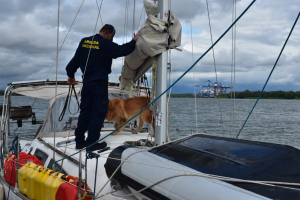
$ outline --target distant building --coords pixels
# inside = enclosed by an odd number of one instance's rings
[[[209,89],[204,89],[199,92],[199,97],[202,98],[213,98],[219,95],[220,94],[225,94],[227,90],[227,89],[232,88],[232,87],[224,85],[223,86],[220,82],[219,85],[216,81],[213,85],[212,82],[209,80],[199,85],[194,86],[197,87],[202,87],[207,88]]]

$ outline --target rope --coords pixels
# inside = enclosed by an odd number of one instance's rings
[[[124,19],[125,17],[124,26],[124,31],[123,44],[126,40],[127,42],[127,30],[128,20],[127,16],[128,10],[128,0],[126,0],[125,11],[125,15]],[[122,58],[122,63],[126,64],[125,63],[124,57],[122,57]]]
[[[118,170],[128,158],[137,153],[148,150],[149,149],[143,149],[132,153],[125,158],[116,169],[114,172],[104,185],[97,194],[96,197],[97,198],[101,198],[103,195],[99,197],[98,196],[104,188],[116,173]],[[150,149],[157,148],[164,145],[165,144],[160,144],[162,145],[159,145],[155,147],[154,147]],[[183,139],[184,138],[179,138],[176,140],[175,141]]]
[[[157,62],[155,61],[153,61],[152,66],[152,86],[151,90],[150,101],[153,102],[155,95],[156,88],[157,72]],[[152,114],[151,119],[152,123],[152,127],[155,127],[155,121],[156,111],[157,113],[155,104],[154,102],[150,108],[151,111],[152,109]],[[155,131],[154,130],[152,137],[155,135]]]
[[[233,182],[250,183],[264,185],[285,188],[294,190],[298,190],[300,189],[281,186],[282,185],[299,187],[300,185],[299,183],[280,182],[268,181],[259,181],[247,180],[239,179],[228,177],[221,176],[208,174],[200,172],[191,171],[177,168],[166,167],[138,162],[128,160],[128,157],[129,157],[136,153],[140,153],[142,151],[137,151],[139,152],[134,152],[125,159],[120,159],[108,157],[103,157],[105,158],[114,160],[118,160],[122,162],[120,165],[121,165],[125,162],[128,162],[138,164],[155,167],[167,169],[180,171],[190,173],[192,174],[181,174],[168,177],[157,182],[138,191],[137,192],[122,196],[117,196],[120,197],[126,197],[137,194],[162,182],[176,177],[187,176],[195,176],[207,178]],[[112,193],[113,192],[109,192],[109,193],[104,194],[99,197],[97,197],[97,199],[105,196]],[[114,174],[113,174],[110,179],[112,178]],[[116,169],[115,173],[118,170]],[[99,191],[97,195],[99,195]]]
[[[171,105],[170,101],[171,97],[171,92],[172,88],[170,88],[168,97],[167,102],[167,111],[168,117],[167,124],[168,122],[167,128],[168,126],[167,133],[167,140],[170,141],[170,134],[171,126],[170,128],[171,122],[170,114],[171,115],[170,109]],[[169,85],[173,84],[172,83],[172,72],[171,55],[171,49],[167,52],[169,52],[169,57],[168,55],[169,61]]]
[[[135,35],[135,11],[136,13],[135,8],[136,4],[136,0],[134,0],[133,14],[133,28],[132,29],[133,33],[132,34],[134,38]]]
[[[101,10],[103,1],[101,1],[100,7],[98,4],[98,0],[96,0],[97,6],[99,12],[99,16],[101,21],[102,26],[103,26],[103,22],[102,17],[100,11]],[[117,81],[118,79],[115,68],[114,61],[112,63],[113,69],[116,79]]]
[[[135,152],[126,157],[125,160],[122,161],[119,166],[118,166],[114,172],[111,176],[102,187],[97,194],[98,195],[95,195],[96,198],[100,198],[103,196],[98,197],[98,196],[102,191],[108,183],[116,173],[126,160],[131,156],[137,153],[148,150],[146,149],[142,149],[142,150]]]
[[[153,61],[152,66],[152,81],[151,96],[151,102],[154,100],[156,84],[157,76],[157,62],[155,61]]]
[[[126,32],[125,36],[127,36],[125,38],[126,40],[125,40],[127,44],[127,39],[128,23],[130,21],[128,20],[128,16],[129,4],[129,0],[126,0],[126,13],[125,11],[126,19]]]
[[[100,9],[96,0],[98,10],[98,14],[96,22],[94,29],[92,40],[93,43],[93,41],[96,29],[98,22],[99,16],[100,16],[102,24],[103,25],[102,19],[101,16],[101,11],[103,0],[102,0],[100,5]],[[82,78],[82,82],[83,82],[87,66],[87,65],[89,58],[92,46],[91,44],[91,47],[90,47],[86,63],[84,72]],[[74,93],[78,104],[78,111],[73,113],[72,114],[73,114],[72,121],[73,121],[75,114],[77,114],[79,110],[79,105],[78,100],[74,86],[73,84],[72,87],[74,89]],[[69,132],[67,141],[69,141],[70,131],[72,129],[69,129]],[[64,154],[66,154],[66,148],[67,144],[66,142]],[[62,168],[64,161],[63,163],[64,158],[62,161],[61,168]],[[71,92],[70,101],[71,99],[72,93],[72,89],[71,91]],[[74,109],[76,110],[77,104]],[[82,86],[80,90],[81,92],[82,88]],[[71,113],[70,110],[68,111]],[[56,162],[55,160],[54,162]],[[70,102],[69,103],[70,105]]]
[[[198,123],[197,110],[198,110],[197,107],[197,98],[195,86],[195,69],[193,69],[193,73],[194,87],[194,94],[195,104],[195,108],[196,124],[196,129],[198,133],[198,125],[197,121]],[[191,1],[189,0],[190,10],[190,20],[191,36],[192,52],[192,61],[194,64],[194,58],[193,43],[193,36],[192,32],[193,34],[192,27],[191,12]]]
[[[268,77],[262,90],[259,95],[259,96],[256,101],[253,107],[248,116],[239,132],[236,137],[237,139],[240,134],[243,128],[251,114],[255,107],[263,92],[273,72],[282,53],[285,47],[296,24],[300,15],[300,11],[297,17],[289,34],[284,44],[276,61]]]
[[[235,61],[236,43],[236,24],[232,30],[232,58],[231,75],[231,107],[232,111],[230,117],[230,126],[231,124],[230,133],[230,137],[232,137],[232,133],[234,133],[234,119],[235,101]],[[236,18],[236,0],[233,0],[232,20],[233,22]],[[232,96],[232,75],[234,72],[234,80],[233,99]]]
[[[72,120],[73,122],[76,113],[75,112],[75,111],[78,105],[78,111],[79,109],[79,104],[76,104],[74,108],[74,112],[75,114],[73,114],[71,124],[70,122],[69,134],[68,132],[67,142],[65,143],[64,156],[66,156],[66,150],[68,143],[67,143],[69,140],[71,133],[71,128]],[[61,170],[63,168],[64,160],[62,160],[61,166]],[[78,103],[78,100],[77,101]]]
[[[138,27],[137,26],[138,29],[136,30],[139,30],[139,28],[142,17],[143,12],[145,8],[143,7],[145,6],[143,6],[140,17]]]
[[[82,82],[83,82],[87,66],[89,59],[90,54],[92,47],[92,45],[90,45],[90,47],[86,62],[85,67],[85,68],[82,78]],[[97,18],[96,23],[94,29],[92,40],[92,44],[94,40],[94,37],[96,29],[98,23],[99,15],[100,17],[101,8],[102,7],[100,7]],[[101,2],[101,6],[103,1],[103,0]]]
[[[103,26],[103,22],[102,17],[100,11],[101,10],[103,1],[101,1],[100,7],[98,4],[98,0],[96,0],[97,7],[99,12],[99,16],[101,21],[102,26]],[[116,79],[117,80],[118,80],[115,68],[114,62],[113,60],[112,65],[113,69]]]
[[[97,7],[98,9],[99,14],[100,12],[100,9],[101,11],[103,1],[102,0],[99,8],[98,1],[99,0],[96,0]],[[100,16],[102,27],[103,25],[103,23],[102,18],[100,13],[99,15]]]
[[[56,100],[57,96],[57,86],[58,82],[57,84],[58,76],[58,60],[59,48],[58,50],[59,42],[59,28],[60,12],[60,0],[58,0],[58,11],[57,26],[58,26],[57,29],[57,47],[56,64],[56,73],[55,90],[55,116],[56,118],[57,104]],[[54,139],[53,143],[54,142],[53,144],[56,144],[56,128],[54,128],[54,134],[53,141]],[[53,151],[53,159],[55,162],[55,151]],[[54,127],[56,127],[56,119],[54,122]]]
[[[95,199],[95,193],[96,189],[97,177],[98,161],[98,157],[99,159],[100,155],[92,152],[86,152],[85,166],[87,166],[87,159],[91,159],[96,158],[96,164],[95,173],[94,186],[94,190],[93,199]],[[85,171],[86,183],[87,181],[87,167],[85,167]],[[87,187],[86,187],[85,191],[86,190],[85,194],[86,192],[87,194]]]
[[[59,52],[60,52],[66,40],[66,38],[67,38],[70,31],[79,13],[79,12],[81,9],[85,0],[83,0],[83,1],[74,19],[65,37],[63,41],[61,46],[60,47]],[[50,69],[47,74],[46,79],[47,80],[49,74],[55,62],[55,60],[54,60],[50,68]]]
[[[97,5],[97,7],[99,12],[98,13],[98,14],[94,30],[93,34],[92,41],[93,42],[94,37],[98,21],[101,11],[101,7],[102,7],[103,0],[101,1],[101,5],[99,9]],[[91,50],[91,47],[90,47],[88,55],[85,66],[85,68],[82,78],[82,82],[84,79],[84,78],[86,70],[87,65],[89,58]],[[57,162],[56,160],[55,162],[55,152],[53,152],[53,158],[54,162],[49,164],[51,164],[51,165],[48,166],[51,166],[52,164]],[[55,129],[54,132],[54,144],[56,144],[55,141]],[[55,117],[56,115],[56,102],[55,104]],[[74,115],[76,114],[73,114],[73,118],[74,120]],[[57,85],[56,86],[56,92],[57,90]],[[57,84],[57,80],[56,79],[56,84]],[[56,76],[57,78],[57,74],[56,72]],[[70,132],[69,130],[69,134],[70,136]],[[79,90],[82,90],[82,86],[81,89]],[[56,94],[55,97],[56,99]],[[66,147],[65,150],[66,152]],[[63,161],[62,164],[63,166]],[[64,160],[63,158],[62,160]],[[74,90],[75,92],[75,89]],[[69,139],[69,136],[68,137]]]
[[[224,128],[222,116],[222,112],[220,100],[219,92],[218,88],[219,90],[219,85],[217,75],[216,61],[215,60],[214,48],[212,48],[213,55],[214,65],[216,80],[217,85],[216,90],[217,90],[216,92],[218,96],[219,104],[221,119],[222,129],[223,135],[224,137]],[[207,8],[208,17],[210,32],[211,39],[211,43],[213,44],[212,33],[210,19],[209,11],[208,0],[206,0]],[[195,90],[195,87],[194,88]]]
[[[170,95],[166,95],[167,97],[166,104],[167,102],[166,109],[167,113],[166,128],[167,126],[166,133],[166,140],[169,141],[170,141],[170,109],[170,105],[171,91],[172,93],[171,87],[168,93]],[[172,82],[171,79],[172,66],[171,63],[171,48],[168,52],[168,54],[167,69],[169,69],[169,84],[170,86]],[[166,37],[167,45],[169,45],[169,40],[168,40],[170,33],[170,27],[167,27],[167,35]],[[169,7],[168,8],[168,17],[167,21],[170,22],[171,11],[171,7]],[[169,6],[169,2],[168,1],[168,6]],[[155,117],[152,118],[155,120]]]
[[[77,200],[82,200],[86,197],[87,193],[85,191],[81,198],[80,198]]]
[[[93,42],[94,37],[99,17],[100,16],[101,16],[101,11],[103,0],[102,0],[100,5],[100,9],[98,6],[98,2],[96,0],[98,10],[98,14],[97,18],[96,23],[93,34],[92,41]],[[86,63],[84,72],[82,78],[82,82],[83,82],[86,70],[87,64],[88,62],[91,49],[92,45],[91,46],[91,47],[90,47]],[[74,91],[78,105],[78,112],[79,110],[79,106],[78,99],[76,93],[76,91],[73,84],[72,87],[74,90]],[[73,114],[72,119],[73,122],[75,114],[79,113],[77,112],[75,112],[77,105],[76,105],[74,109],[74,113],[72,113],[71,113],[69,109],[69,111],[72,115]],[[71,130],[71,129],[70,127],[67,141],[69,141],[70,134]],[[66,154],[66,148],[67,144],[66,142],[65,148],[64,155]],[[64,163],[62,159],[61,169]],[[70,100],[71,100],[72,93],[72,89],[71,91]],[[101,20],[101,21],[103,25],[102,19],[101,17]],[[80,89],[81,92],[82,88],[82,86]],[[69,90],[70,92],[70,87]],[[54,143],[55,145],[55,140]],[[54,161],[55,163],[55,160]]]
[[[70,84],[69,87],[68,95],[67,95],[64,107],[63,108],[60,116],[59,117],[58,121],[61,122],[63,119],[65,112],[68,106],[69,113],[73,115],[73,116],[79,112],[79,103],[75,88],[73,87],[75,86]],[[70,110],[70,104],[72,96],[72,91],[74,91],[75,96],[77,103],[75,108],[76,108],[78,104],[78,110],[76,112],[72,113]]]
[[[83,150],[90,147],[109,136],[120,129],[121,128],[126,124],[128,123],[140,114],[156,101],[178,82],[180,80],[199,62],[212,48],[214,46],[221,40],[224,36],[232,27],[245,13],[253,4],[256,0],[253,0],[250,4],[240,15],[235,21],[234,23],[229,26],[229,27],[219,38],[203,55],[199,57],[195,63],[185,72],[171,85],[163,92],[156,98],[151,102],[143,109],[138,113],[127,121],[121,125],[109,134],[101,139],[100,139],[92,144],[82,149]],[[77,151],[77,152],[70,155],[57,161],[50,163],[49,166],[57,162],[70,157],[79,153],[79,151]]]
[[[148,189],[158,184],[170,179],[178,177],[187,176],[195,176],[199,177],[212,178],[210,177],[205,175],[199,174],[178,174],[180,175],[176,175],[169,177],[168,177],[157,182],[140,190],[130,194],[124,195],[115,195],[113,196],[122,197],[127,197],[135,195],[140,193],[147,189]],[[227,180],[226,178],[224,179],[220,178],[217,180],[230,181],[234,182],[251,183],[259,184],[263,185],[277,187],[289,189],[299,191],[299,189],[287,187],[281,186],[276,186],[272,184],[268,184],[263,182],[257,181],[251,181],[236,179]],[[106,195],[106,194],[99,197],[97,198],[100,198]],[[111,192],[107,193],[109,194],[113,193]],[[213,179],[215,179],[214,177]]]
[[[17,152],[18,147],[16,146],[14,148],[14,145],[20,145],[18,143],[18,137],[17,135],[13,141],[12,148],[13,148],[14,156],[15,157],[17,157],[17,154],[19,154],[18,150]],[[13,162],[12,167],[11,175],[10,180],[8,191],[8,195],[6,200],[9,200],[9,198],[11,183],[12,179],[14,170],[15,169],[14,166],[15,162]],[[16,169],[15,171],[17,172],[18,165],[16,163]],[[17,182],[14,183],[17,184]],[[16,152],[15,150],[16,148]],[[15,143],[16,141],[16,144]],[[7,163],[8,165],[8,162]]]

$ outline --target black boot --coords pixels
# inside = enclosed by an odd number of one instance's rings
[[[89,147],[85,150],[88,151],[93,151],[102,149],[106,147],[107,145],[107,143],[105,142],[100,142],[102,143],[97,143],[92,146]]]
[[[79,143],[81,144],[77,143],[76,142],[76,147],[74,148],[78,149],[82,149],[86,147],[86,141],[83,142],[85,143]]]

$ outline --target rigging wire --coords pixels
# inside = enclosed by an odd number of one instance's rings
[[[197,109],[198,111],[197,106],[197,98],[195,84],[195,70],[193,67],[193,73],[194,89],[195,104],[195,108],[196,124],[196,129],[198,133],[198,117],[197,112],[198,114]],[[189,0],[190,10],[190,20],[191,36],[192,52],[192,61],[194,64],[194,58],[193,43],[193,36],[192,32],[193,33],[192,29],[191,8],[191,1]]]
[[[98,4],[98,0],[96,0],[97,8],[98,8],[98,12],[100,12],[100,15],[99,15],[101,22],[103,28],[103,22],[100,10],[101,10],[103,1],[101,1],[100,7]],[[112,64],[113,70],[116,77],[116,80],[118,80],[115,68],[114,61],[113,59]]]
[[[136,4],[136,0],[134,0],[133,14],[133,22],[132,35],[134,38],[135,34],[135,11],[136,13],[135,8]]]
[[[231,138],[233,133],[234,135],[234,122],[235,118],[234,114],[235,106],[235,60],[236,44],[236,25],[235,25],[232,30],[232,57],[231,72],[231,107],[230,124],[230,136]],[[233,0],[232,20],[233,22],[236,18],[236,0]],[[232,87],[233,88],[233,93],[232,91]],[[234,83],[234,86],[233,87],[232,86]]]
[[[233,108],[235,108],[235,99],[236,89],[235,85],[236,81],[235,74],[236,74],[235,72],[236,68],[235,64],[236,58],[236,23],[234,27],[233,26],[234,30],[234,57],[233,72],[233,78],[234,76],[233,83],[234,90],[233,101]],[[234,0],[235,2],[235,10],[234,8],[235,12],[234,10],[235,14],[234,14],[235,16],[235,20],[236,18],[236,0]],[[233,119],[233,134],[234,132],[234,123],[235,121],[233,117]]]
[[[249,9],[254,3],[257,0],[253,0],[247,7],[240,15],[223,33],[216,41],[213,45],[208,48],[195,62],[171,85],[164,91],[159,95],[144,108],[141,111],[131,118],[118,127],[113,131],[104,137],[98,140],[92,144],[86,147],[81,150],[74,153],[68,156],[54,162],[50,163],[49,163],[48,167],[61,160],[66,159],[73,156],[95,144],[109,136],[117,131],[125,125],[135,118],[144,111],[158,99],[163,95],[187,74],[203,57],[220,41],[229,31],[233,26]]]
[[[100,14],[99,14],[101,21],[102,26],[103,28],[103,23],[101,15],[100,11],[101,11],[103,1],[101,1],[101,4],[99,8],[98,1],[99,0],[96,0],[96,4],[97,4],[98,11]]]
[[[223,137],[224,135],[224,128],[222,116],[222,112],[221,105],[220,96],[218,95],[219,91],[219,86],[217,74],[217,70],[216,63],[215,59],[214,48],[212,48],[213,55],[214,65],[216,80],[217,85],[216,90],[217,90],[216,92],[218,96],[220,112],[221,120],[222,127]],[[208,19],[209,23],[210,31],[211,44],[213,44],[212,32],[211,27],[210,18],[209,11],[208,0],[206,0],[207,7]]]
[[[138,32],[140,24],[142,18],[143,12],[144,14],[144,8],[145,10],[144,6],[143,6],[140,17],[139,22],[137,29]]]
[[[60,14],[60,0],[58,0],[58,10],[57,27],[57,47],[56,64],[56,75],[55,92],[55,99],[54,97],[55,103],[55,117],[56,119],[57,105],[56,101],[57,95],[57,86],[58,82],[57,84],[58,74],[58,62],[59,46],[59,30]],[[53,143],[55,146],[56,142],[56,128],[54,128],[54,138],[53,136],[54,140]],[[53,151],[53,159],[55,162],[55,151]],[[56,120],[54,120],[54,127],[56,127]],[[54,167],[53,165],[53,171],[54,169],[55,165]]]
[[[171,94],[172,88],[170,88],[168,97],[167,102],[167,117],[168,115],[167,125],[168,129],[167,130],[167,137],[168,141],[170,141],[170,137],[171,127],[170,128],[171,122],[171,111],[170,113],[171,107],[171,102],[170,104]],[[169,61],[169,85],[173,84],[172,83],[172,72],[171,55],[171,49],[167,52],[169,52],[169,57],[168,55]]]
[[[103,0],[101,2],[100,8],[99,9],[97,5],[98,10],[98,14],[95,27],[94,26],[94,31],[92,39],[92,43],[93,41],[96,29],[98,22],[98,21],[101,11]],[[82,84],[84,79],[84,78],[87,65],[88,62],[91,49],[91,47],[90,47],[86,63],[84,72],[82,76]],[[77,108],[77,103],[74,108],[73,116],[72,117],[72,121],[73,121],[75,116],[76,112],[75,112]],[[68,137],[67,141],[68,140],[69,140],[71,129],[70,127]],[[64,153],[65,156],[66,154],[66,150],[67,144],[66,142]],[[62,159],[61,169],[62,169],[64,161]],[[78,95],[82,89],[82,87],[80,87]],[[75,94],[76,93],[75,91],[75,87],[74,90]],[[72,97],[71,95],[70,99]],[[55,115],[56,117],[56,114]]]
[[[124,31],[123,44],[124,44],[126,40],[127,42],[127,31],[128,19],[127,15],[128,17],[127,12],[128,14],[128,0],[126,0],[125,11],[125,15],[124,19],[125,18],[124,27]],[[125,64],[125,60],[123,56],[122,59],[122,63]]]
[[[72,28],[75,21],[82,7],[85,0],[83,0],[83,1],[74,19],[65,37],[63,41],[61,46],[60,47],[59,52],[60,52],[66,40],[66,39],[68,36],[71,30],[71,28]],[[47,74],[46,79],[48,79],[48,76],[53,66],[56,61],[57,60],[54,60]]]
[[[83,82],[85,75],[86,70],[89,59],[90,54],[92,47],[92,45],[90,45],[89,51],[86,62],[84,72],[82,76],[82,82]],[[92,42],[94,41],[94,37],[96,30],[97,26],[100,13],[101,10],[99,10],[96,22],[93,33]],[[101,5],[102,5],[103,0],[102,0]]]
[[[128,33],[127,35],[128,29],[129,17],[128,16],[129,10],[128,12],[129,8],[129,0],[127,0],[126,11],[126,20],[127,18],[126,25],[126,32],[125,36],[127,36],[125,38],[126,40],[125,40],[127,44],[127,38]]]
[[[262,94],[263,93],[266,86],[276,66],[279,59],[280,58],[283,51],[290,37],[291,33],[292,33],[295,26],[299,18],[300,14],[300,11],[299,13],[288,36],[282,48],[274,65],[264,85],[261,92],[260,92],[259,96],[256,101],[253,107],[245,121],[241,128],[239,132],[236,136],[237,139],[240,134],[244,126],[252,113],[252,112],[254,109]]]
[[[170,102],[171,96],[172,88],[170,88],[169,93],[167,100],[167,115],[168,119],[166,120],[167,122],[167,141],[171,141],[170,137],[171,131],[171,111],[170,113],[171,107],[171,100]],[[171,49],[169,49],[168,54],[169,54],[168,57],[169,61],[168,59],[169,69],[169,85],[173,84],[172,83],[172,72],[173,68],[172,70],[171,53]],[[171,7],[170,1],[172,0],[168,0],[169,15],[170,15]]]

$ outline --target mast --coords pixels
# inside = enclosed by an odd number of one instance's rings
[[[155,127],[155,145],[158,145],[166,143],[167,139],[166,135],[167,131],[167,96],[165,93],[162,97],[157,100],[157,107],[158,115],[156,120],[159,120]],[[167,66],[168,56],[167,51],[166,51],[161,54],[157,56],[157,61],[158,65],[157,70],[156,91],[156,96],[160,95],[163,92],[167,89]],[[158,0],[158,17],[164,21],[168,21],[168,0]]]

